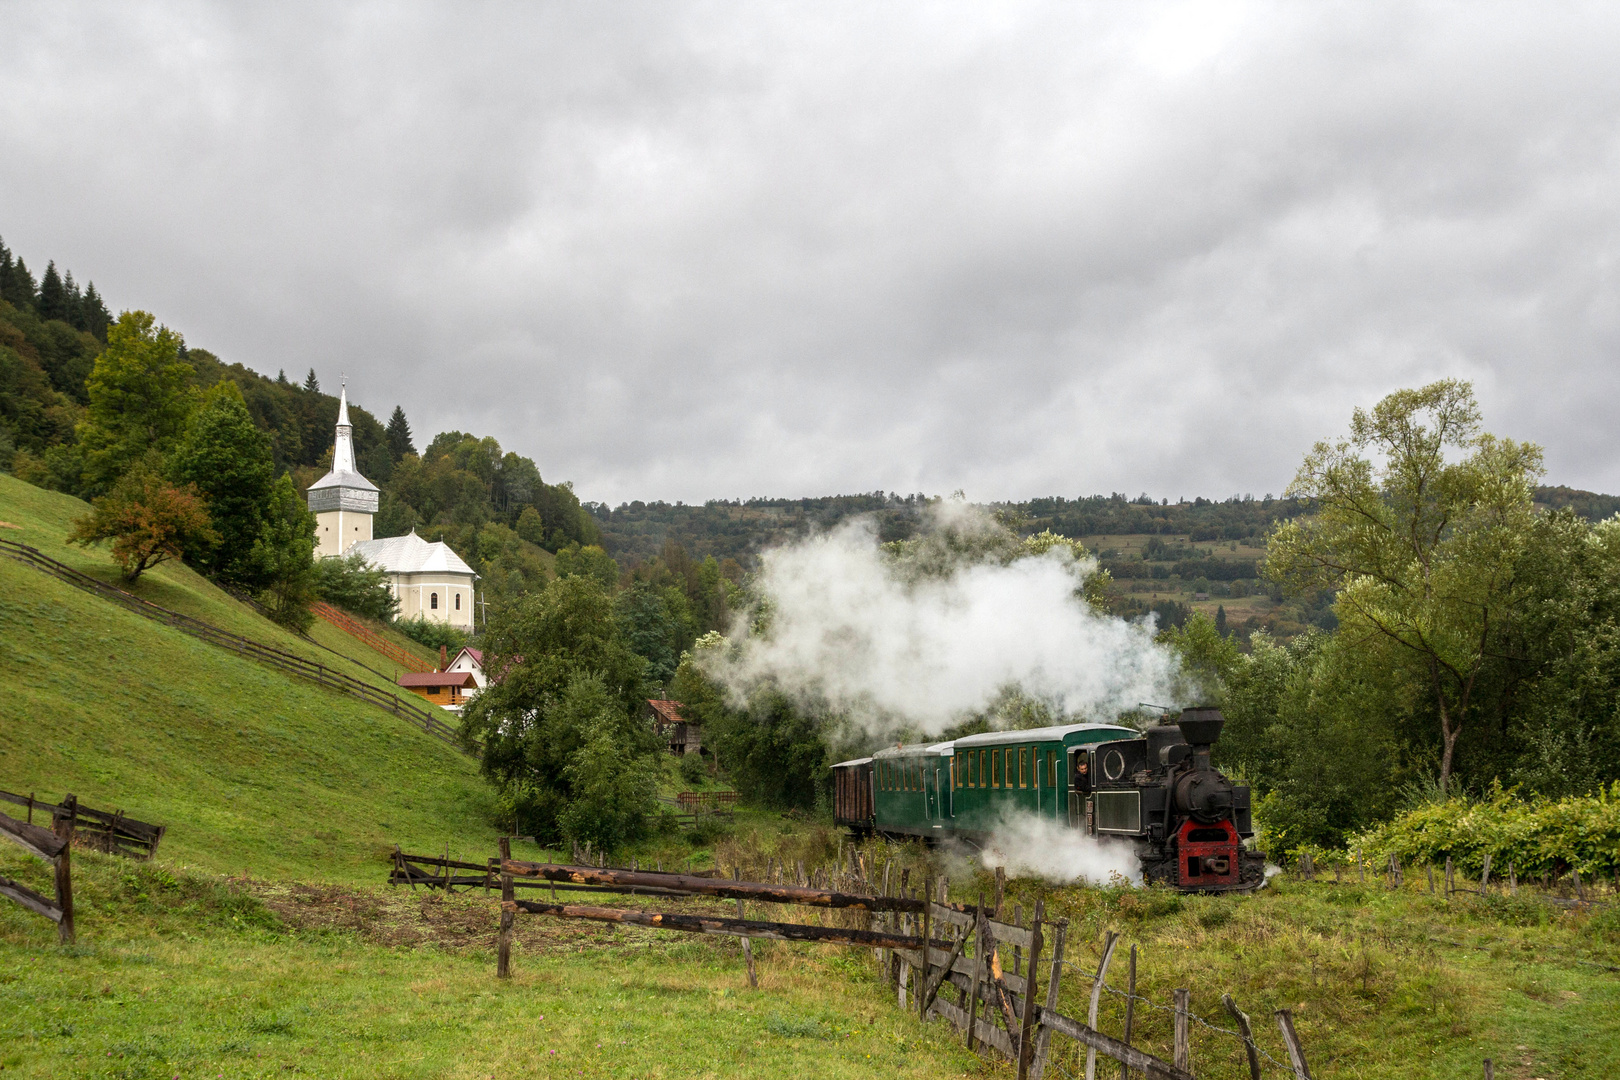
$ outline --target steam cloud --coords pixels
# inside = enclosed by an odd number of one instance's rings
[[[1010,562],[969,563],[942,575],[908,582],[881,548],[872,522],[858,518],[828,532],[764,553],[758,583],[770,606],[770,629],[764,636],[733,635],[738,647],[706,661],[709,672],[738,694],[765,681],[800,699],[824,704],[850,717],[870,734],[886,734],[902,722],[929,737],[987,707],[1010,688],[1045,703],[1057,717],[1107,721],[1143,702],[1172,702],[1177,664],[1168,651],[1154,642],[1152,624],[1097,614],[1076,591],[1097,564],[1061,548]]]
[[[1093,885],[1107,885],[1117,879],[1136,885],[1141,885],[1140,865],[1130,844],[1123,841],[1093,838],[1050,819],[1024,814],[1006,819],[996,827],[980,855],[985,869],[1003,866],[1010,877],[1037,877],[1053,884],[1083,883]]]

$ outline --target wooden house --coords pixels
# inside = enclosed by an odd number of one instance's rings
[[[686,720],[681,712],[681,703],[665,699],[649,699],[648,704],[650,717],[656,731],[667,738],[671,752],[680,755],[701,753],[701,724]]]
[[[412,673],[401,675],[397,684],[418,694],[434,704],[450,709],[459,709],[479,688],[473,673],[466,671],[438,671],[440,672]]]

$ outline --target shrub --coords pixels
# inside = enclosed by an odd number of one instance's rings
[[[171,558],[179,558],[192,549],[219,541],[195,487],[175,488],[139,464],[124,475],[107,495],[94,500],[92,513],[75,521],[69,541],[87,546],[103,540],[113,540],[112,552],[126,579],[133,582],[141,573]]]
[[[389,588],[387,572],[369,565],[357,552],[351,552],[347,557],[318,559],[315,569],[314,591],[320,599],[352,613],[381,620],[391,619],[398,610],[399,602]]]
[[[707,769],[701,754],[694,753],[683,756],[679,763],[679,771],[682,781],[689,786],[696,786],[702,783],[707,774]]]
[[[1620,783],[1590,796],[1526,800],[1496,784],[1485,799],[1453,798],[1420,806],[1362,834],[1353,842],[1375,855],[1394,854],[1407,862],[1437,864],[1449,857],[1463,869],[1477,874],[1487,853],[1496,869],[1504,874],[1511,863],[1519,874],[1561,873],[1572,868],[1588,878],[1612,876],[1620,868]]]
[[[429,620],[422,616],[418,616],[412,619],[397,620],[394,624],[397,629],[419,643],[434,649],[443,647],[453,654],[466,645],[470,638],[468,634],[446,624]]]

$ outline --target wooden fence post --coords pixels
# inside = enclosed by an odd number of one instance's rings
[[[1454,891],[1453,861],[1452,856],[1448,854],[1446,860],[1444,875],[1445,893],[1449,901],[1449,899]]]
[[[1060,919],[1056,925],[1046,998],[1045,1010],[1055,1012],[1058,1004],[1060,980],[1064,958],[1064,950],[1067,923]],[[1044,1074],[1051,1034],[1050,1030],[1043,1022],[1036,1035],[1035,1056],[1032,1071],[1033,1080],[1041,1080]]]
[[[970,1051],[976,1047],[976,1019],[978,1008],[979,991],[986,962],[986,916],[984,906],[984,894],[981,890],[974,926],[975,944],[975,959],[968,1003],[968,1020],[966,1038],[966,1046]]]
[[[1002,920],[1005,889],[1005,867],[997,866],[994,872],[995,886],[993,912],[992,918],[998,921]]]
[[[742,941],[746,963],[749,988],[758,988],[758,982],[755,961],[750,938],[743,936]],[[738,920],[745,919],[744,903],[740,896],[737,901]],[[740,868],[734,865],[733,870],[733,881],[741,880]]]
[[[1044,898],[1038,896],[1035,903],[1031,927],[1031,944],[1029,950],[1025,992],[1023,996],[1020,1031],[1017,1047],[1018,1057],[1017,1080],[1027,1080],[1034,1049],[1031,1038],[1034,1031],[1034,1019],[1038,1008],[1037,1004],[1039,963],[1042,946],[1042,924],[1044,916]]]
[[[1123,1044],[1130,1047],[1131,1042],[1136,994],[1137,958],[1137,947],[1134,943],[1130,948],[1126,1008],[1123,1029]],[[1130,1066],[1122,1060],[1121,1065],[1121,1080],[1129,1080]]]
[[[1359,883],[1365,884],[1365,866],[1362,849],[1358,846],[1356,854]]]
[[[1426,870],[1428,886],[1428,890],[1431,896],[1436,892],[1436,887],[1432,864],[1426,864]]]
[[[1483,1076],[1484,1080],[1494,1080],[1494,1067],[1492,1059],[1486,1058],[1483,1062]]]
[[[1115,932],[1107,930],[1104,948],[1093,984],[1090,997],[1087,1017],[1087,1026],[1095,1030],[1097,1026],[1100,999],[1105,983],[1106,973],[1120,936]],[[1084,1067],[1086,1080],[1095,1080],[1096,1058],[1096,1048],[1087,1047]]]
[[[515,918],[515,895],[512,875],[506,872],[505,863],[511,858],[510,837],[502,836],[499,840],[499,850],[502,863],[501,884],[501,913],[500,917],[497,962],[497,977],[503,979],[510,978],[510,958],[512,931]]]
[[[1484,855],[1480,885],[1480,892],[1482,896],[1485,894],[1489,879],[1491,858],[1490,853],[1488,852]]]
[[[1184,1071],[1190,1072],[1190,989],[1175,989],[1173,993],[1175,1015],[1174,1020],[1174,1065]]]
[[[931,958],[930,954],[931,940],[931,909],[933,904],[934,881],[930,878],[925,878],[924,887],[924,906],[922,916],[922,963],[915,991],[915,998],[918,1005],[920,1022],[927,1023],[927,1009],[930,997],[928,993],[930,978]]]
[[[1288,1052],[1296,1080],[1311,1080],[1310,1073],[1293,1022],[1290,1009],[1276,1010],[1275,1015]]]
[[[1223,1004],[1238,1027],[1244,1042],[1251,1080],[1261,1080],[1261,1068],[1256,1045],[1253,1038],[1250,1019],[1236,1004],[1229,993],[1222,996]]]
[[[54,833],[66,843],[54,860],[56,903],[61,912],[61,918],[58,924],[59,944],[73,944],[76,939],[75,933],[71,873],[71,842],[73,834],[73,816],[63,816],[53,821]],[[70,795],[63,800],[67,805],[74,797]],[[72,806],[76,812],[76,802]]]

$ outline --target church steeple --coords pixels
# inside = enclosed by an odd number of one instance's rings
[[[347,407],[346,382],[341,392],[335,434],[332,468],[328,474],[310,486],[308,493],[308,507],[317,517],[317,556],[342,555],[354,542],[372,539],[372,518],[378,507],[378,489],[357,471],[355,460],[351,425]]]

